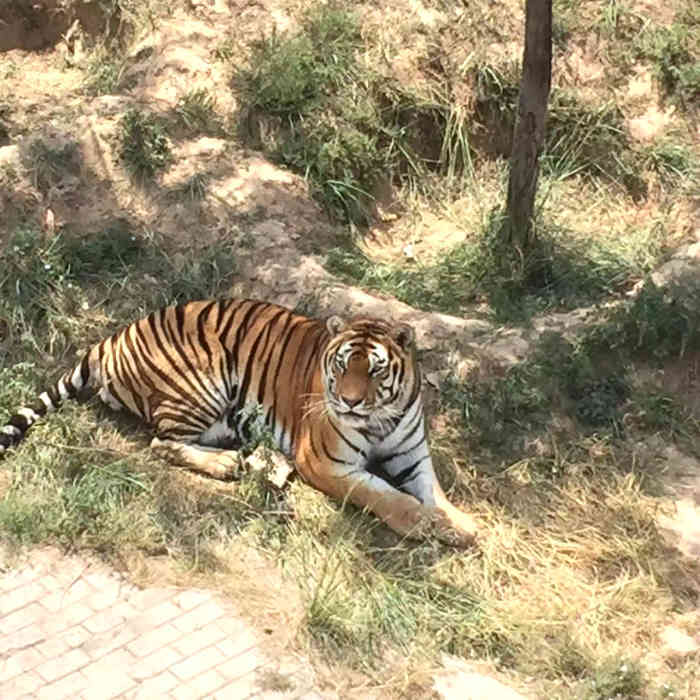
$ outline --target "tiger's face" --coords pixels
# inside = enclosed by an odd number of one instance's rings
[[[402,416],[408,403],[415,397],[419,376],[415,356],[415,337],[413,329],[406,324],[392,324],[382,320],[362,317],[355,318],[346,323],[337,317],[333,317],[326,322],[331,338],[323,359],[323,375],[327,406],[341,421],[353,427],[367,427],[376,432],[393,427],[392,419]]]

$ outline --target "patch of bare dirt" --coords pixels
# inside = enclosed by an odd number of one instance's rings
[[[668,128],[672,121],[675,108],[671,106],[665,109],[660,108],[658,105],[650,105],[642,115],[633,118],[628,121],[628,128],[630,133],[633,138],[641,142],[651,142],[667,131]]]
[[[433,686],[440,700],[483,700],[487,698],[491,700],[526,700],[535,696],[524,695],[514,689],[504,682],[497,679],[497,672],[491,665],[468,663],[461,659],[444,655],[443,660],[443,667],[434,675]]]
[[[408,226],[403,221],[399,227],[379,224],[370,228],[359,243],[359,247],[369,258],[378,262],[392,263],[416,261],[426,264],[432,263],[442,255],[465,241],[468,235],[463,227],[452,221],[440,218],[428,212]]]

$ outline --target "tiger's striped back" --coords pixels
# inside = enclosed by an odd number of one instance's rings
[[[320,358],[329,336],[323,322],[301,316],[274,304],[251,300],[196,301],[164,308],[124,328],[92,348],[75,368],[66,373],[29,408],[18,409],[0,433],[0,452],[19,442],[32,424],[47,412],[58,407],[64,399],[74,397],[85,388],[99,388],[101,397],[116,408],[123,407],[146,420],[160,437],[194,441],[216,423],[223,421],[231,425],[231,438],[251,418],[252,411],[240,413],[246,407],[260,406],[265,425],[272,430],[280,447],[289,454],[299,427],[297,418],[320,366]]]

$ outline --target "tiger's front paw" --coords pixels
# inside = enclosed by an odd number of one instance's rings
[[[478,528],[476,522],[471,516],[456,509],[449,512],[436,508],[432,516],[434,524],[436,537],[443,542],[450,545],[465,548],[474,546],[477,542],[477,538]]]

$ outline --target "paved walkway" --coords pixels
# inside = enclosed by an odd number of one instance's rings
[[[313,689],[314,674],[308,663],[290,654],[278,655],[262,647],[264,636],[242,621],[228,602],[211,591],[170,588],[137,588],[104,566],[76,557],[65,557],[52,548],[32,551],[30,563],[0,576],[0,699],[11,700],[22,698],[82,698],[86,700],[116,698],[232,699],[247,698],[293,698],[313,700],[325,697]]]

